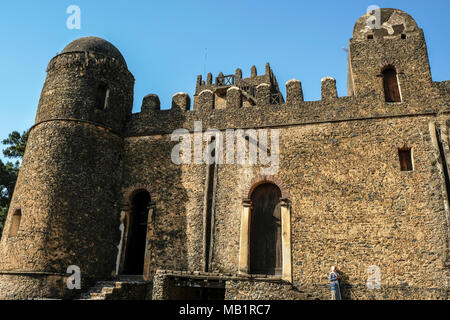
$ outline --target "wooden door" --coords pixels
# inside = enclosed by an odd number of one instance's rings
[[[257,274],[266,274],[277,275],[281,274],[282,259],[281,242],[281,208],[280,204],[281,192],[279,188],[273,184],[267,183],[259,186],[253,191],[251,199],[252,201],[252,206],[250,236],[250,272]]]
[[[383,83],[385,95],[385,98],[386,102],[401,102],[401,100],[398,83],[397,78],[397,74],[395,70],[391,68],[389,68],[383,71]]]

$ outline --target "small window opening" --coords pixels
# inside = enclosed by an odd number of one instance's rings
[[[399,155],[400,167],[401,171],[412,171],[413,169],[412,164],[411,149],[409,148],[402,148],[398,150]]]
[[[372,40],[374,38],[373,34],[369,34],[368,36],[367,34],[367,39]]]
[[[21,214],[21,209],[17,209],[14,213],[12,218],[10,230],[9,235],[9,237],[15,237],[17,236],[20,225],[22,213]]]
[[[96,108],[100,109],[101,110],[105,110],[107,106],[109,91],[106,85],[104,84],[100,84],[97,89],[96,102]]]
[[[406,34],[401,34],[401,39],[406,39]]]
[[[400,91],[398,83],[397,74],[396,70],[394,68],[390,67],[385,69],[382,73],[383,79],[383,84],[385,96],[385,101],[388,102],[401,102]]]

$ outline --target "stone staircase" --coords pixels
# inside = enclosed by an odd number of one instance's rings
[[[141,276],[120,276],[116,279],[108,281],[99,281],[86,292],[82,293],[79,300],[143,300],[148,299],[151,293],[152,283],[151,281],[144,281]]]
[[[241,79],[240,80],[238,86],[240,88],[243,95],[247,100],[251,102],[252,105],[256,105],[257,101],[256,100],[256,87],[253,85],[248,83]]]

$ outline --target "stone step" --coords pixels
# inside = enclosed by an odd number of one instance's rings
[[[94,284],[88,291],[80,295],[80,300],[104,300],[116,298],[116,299],[120,299],[121,295],[126,294],[127,290],[143,290],[139,288],[141,288],[147,284],[147,282],[143,280],[142,276],[124,276],[119,279],[111,281],[99,281]]]
[[[112,294],[116,288],[114,287],[103,287],[101,291],[102,294]]]
[[[144,280],[142,275],[119,275],[116,277],[116,281],[119,282],[143,282]]]
[[[97,282],[96,282],[94,286],[110,287],[114,287],[116,283],[116,281],[99,281]]]

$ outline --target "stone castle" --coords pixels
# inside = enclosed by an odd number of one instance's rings
[[[381,9],[378,28],[368,26],[369,13],[356,21],[348,53],[348,96],[338,98],[335,79],[328,77],[322,79],[322,97],[320,101],[304,101],[301,82],[294,79],[287,82],[285,99],[269,64],[261,76],[253,66],[250,77],[244,78],[240,68],[233,75],[198,76],[192,111],[189,95],[182,93],[174,94],[171,110],[161,110],[158,96],[153,94],[144,97],[140,112],[132,114],[134,78],[120,52],[110,42],[94,37],[81,38],[71,43],[49,63],[45,81],[0,244],[0,299],[78,298],[95,299],[330,299],[329,271],[331,266],[338,266],[343,299],[449,299],[450,263],[449,202],[449,169],[450,81],[436,82],[432,80],[424,34],[410,15],[396,9]],[[280,161],[275,174],[263,175],[260,163],[174,163],[170,156],[177,142],[170,139],[174,130],[184,128],[193,137],[195,121],[201,121],[203,129],[214,128],[223,133],[228,129],[243,129],[247,147],[252,144],[252,134],[267,129],[279,132],[279,149],[271,149]],[[72,274],[67,272],[69,266],[79,266],[82,288],[68,289]],[[204,147],[216,140],[201,141]]]

